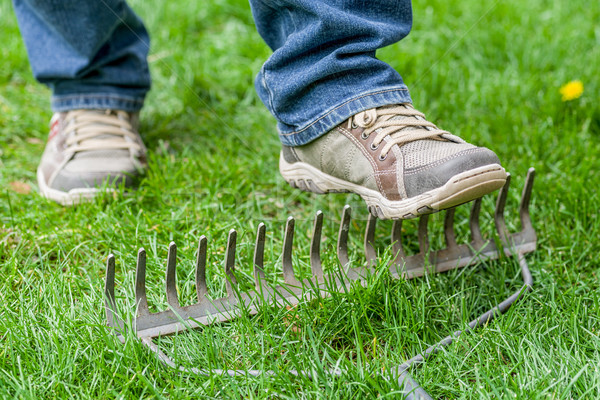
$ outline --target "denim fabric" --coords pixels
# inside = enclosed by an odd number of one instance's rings
[[[259,34],[274,51],[256,77],[255,85],[260,98],[278,121],[278,128],[282,144],[293,146],[305,144],[322,135],[356,113],[374,107],[411,101],[407,88],[395,70],[375,57],[376,50],[400,40],[409,33],[412,22],[411,0],[250,0],[252,11]],[[55,112],[78,108],[110,108],[135,111],[140,109],[150,84],[147,62],[149,39],[143,24],[123,0],[82,1],[76,0],[13,0],[21,31],[26,44],[34,76],[53,90],[52,105]]]
[[[55,112],[83,108],[93,109],[104,108],[119,109],[132,112],[137,111],[142,107],[145,95],[150,87],[150,76],[146,59],[149,47],[149,36],[141,21],[123,0],[82,1],[78,0],[12,0],[35,78],[52,89],[52,107]]]
[[[250,0],[255,22],[259,33],[274,52],[261,69],[255,81],[256,89],[260,98],[277,120],[282,143],[291,146],[306,144],[338,125],[349,117],[361,111],[374,107],[411,101],[408,91],[399,74],[387,64],[374,57],[376,50],[400,40],[409,33],[412,23],[411,0]]]

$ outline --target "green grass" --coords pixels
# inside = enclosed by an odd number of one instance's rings
[[[285,217],[297,217],[296,267],[307,272],[310,223],[317,208],[326,212],[325,267],[336,268],[333,239],[341,209],[346,202],[365,214],[360,199],[350,195],[319,196],[295,192],[278,176],[278,143],[274,121],[253,92],[253,77],[270,53],[255,31],[247,3],[241,0],[181,3],[159,0],[131,2],[152,33],[151,67],[155,84],[143,113],[142,130],[151,155],[149,171],[137,192],[71,208],[61,207],[37,195],[35,170],[44,146],[50,116],[48,91],[33,80],[9,0],[0,0],[0,144],[0,398],[80,397],[261,398],[397,398],[399,386],[373,374],[403,362],[466,323],[520,286],[519,265],[509,259],[411,281],[392,281],[380,268],[367,285],[320,301],[306,302],[291,310],[264,308],[259,314],[159,341],[180,364],[219,368],[262,368],[282,371],[278,376],[254,378],[199,377],[173,372],[131,337],[123,347],[104,326],[102,290],[105,258],[111,251],[117,258],[117,300],[124,314],[132,315],[135,254],[141,245],[148,250],[148,288],[152,311],[165,308],[163,272],[167,245],[173,239],[179,246],[178,281],[183,304],[193,302],[193,263],[198,238],[204,233],[209,239],[211,296],[224,293],[221,265],[228,229],[239,228],[238,267],[249,277],[253,235],[260,221],[268,223],[267,268],[277,272]],[[515,226],[518,194],[529,166],[537,168],[532,214],[539,238],[538,251],[527,257],[534,277],[534,290],[502,317],[451,345],[411,373],[434,398],[600,398],[600,217],[600,118],[598,68],[600,61],[600,3],[592,1],[558,1],[447,2],[414,3],[415,23],[410,37],[378,54],[400,71],[409,86],[416,105],[434,122],[472,142],[492,148],[515,178],[507,212],[511,226]],[[562,103],[559,87],[576,78],[586,85],[582,98]],[[358,255],[364,220],[352,227],[354,256]],[[295,368],[313,370],[313,378],[292,378],[285,372]],[[348,371],[342,379],[328,376],[321,371],[337,365]],[[383,244],[389,224],[383,224],[377,240]],[[408,235],[410,249],[415,249],[416,237]],[[494,205],[491,198],[484,204],[488,213]],[[434,234],[433,245],[441,243],[439,231]]]

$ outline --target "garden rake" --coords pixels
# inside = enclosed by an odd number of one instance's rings
[[[256,314],[261,304],[289,307],[316,296],[327,297],[333,290],[344,291],[352,281],[364,284],[367,276],[374,271],[377,260],[377,251],[375,245],[376,217],[369,214],[364,237],[364,251],[367,263],[353,267],[348,250],[348,240],[351,218],[351,208],[347,205],[343,210],[337,241],[337,256],[341,266],[340,273],[324,273],[321,262],[320,248],[324,215],[320,211],[316,214],[310,249],[310,263],[312,278],[298,279],[292,264],[292,252],[295,220],[288,217],[285,228],[282,257],[283,285],[268,285],[264,271],[265,224],[259,224],[255,243],[253,263],[255,290],[248,292],[238,292],[235,272],[236,230],[229,231],[225,255],[224,270],[226,277],[226,297],[211,300],[207,296],[206,272],[207,240],[203,235],[199,241],[195,277],[195,284],[198,300],[196,304],[180,306],[176,285],[176,244],[170,243],[166,271],[166,298],[169,308],[165,311],[153,313],[149,311],[145,285],[146,265],[146,253],[143,248],[138,251],[135,279],[135,295],[137,314],[132,325],[135,335],[165,363],[179,370],[203,375],[222,374],[233,376],[272,374],[276,372],[256,370],[222,370],[187,368],[178,365],[153,342],[153,338],[233,319],[242,314]],[[388,265],[391,277],[408,279],[418,277],[430,272],[442,272],[499,258],[503,255],[516,257],[520,265],[524,285],[507,299],[469,323],[467,330],[471,330],[492,320],[496,315],[504,313],[533,284],[525,256],[536,249],[537,238],[528,213],[534,177],[534,168],[528,172],[520,203],[521,230],[512,234],[508,230],[503,216],[510,183],[510,174],[498,195],[494,216],[495,225],[499,241],[484,239],[479,221],[482,198],[472,201],[469,222],[471,239],[469,243],[457,243],[454,227],[455,208],[446,209],[444,223],[445,248],[431,252],[428,237],[428,215],[421,216],[418,225],[419,253],[406,256],[402,242],[402,220],[394,221],[391,234],[392,259]],[[399,382],[404,385],[406,398],[430,398],[410,377],[407,371],[411,365],[420,363],[443,346],[447,346],[463,332],[457,331],[394,369]],[[111,253],[107,260],[105,288],[105,306],[107,321],[121,341],[125,341],[126,325],[116,314],[115,293],[115,258]],[[290,371],[295,375],[311,375],[304,371]],[[342,371],[336,370],[329,373],[341,375]]]

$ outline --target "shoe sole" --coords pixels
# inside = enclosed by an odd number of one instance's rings
[[[280,171],[285,180],[293,187],[306,191],[321,194],[335,192],[351,192],[360,195],[367,204],[369,212],[381,219],[407,219],[417,217],[421,215],[433,213],[465,203],[501,188],[505,184],[507,175],[503,167],[498,164],[491,164],[466,171],[454,176],[445,184],[438,188],[404,200],[392,201],[387,199],[377,191],[331,176],[308,164],[301,162],[287,163],[281,155],[280,160]]]
[[[40,194],[44,197],[59,203],[64,206],[71,206],[86,202],[91,202],[95,197],[101,193],[114,192],[114,189],[82,188],[72,189],[66,192],[51,188],[47,185],[44,179],[43,173],[38,168],[37,173],[38,186]]]

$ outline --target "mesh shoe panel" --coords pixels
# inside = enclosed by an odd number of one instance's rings
[[[410,142],[400,147],[402,153],[404,157],[404,165],[406,169],[418,168],[435,162],[443,159],[461,151],[476,147],[468,143],[460,144],[447,141],[429,140],[420,140],[416,141]]]

